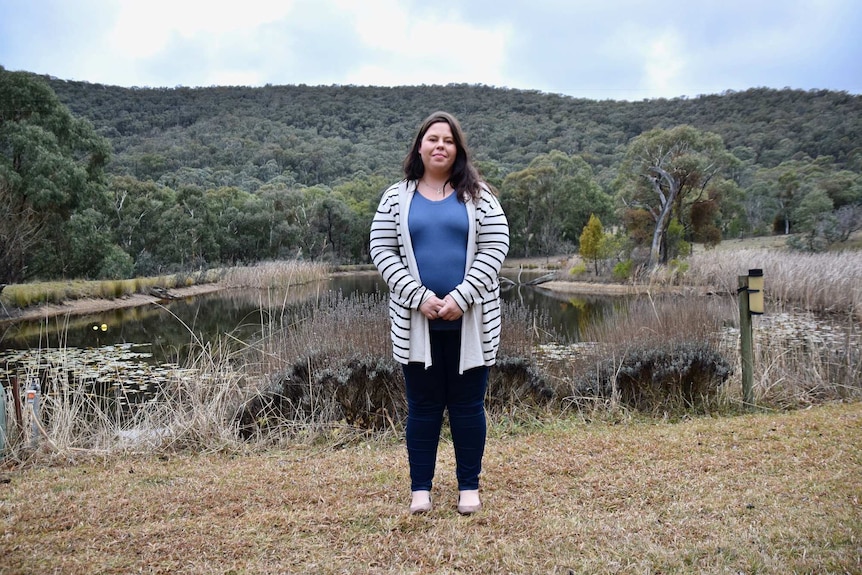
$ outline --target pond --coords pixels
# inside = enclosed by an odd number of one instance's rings
[[[350,274],[336,276],[320,284],[293,287],[288,295],[263,294],[255,290],[227,290],[191,298],[168,301],[162,305],[120,309],[90,315],[57,317],[35,321],[21,322],[0,326],[0,362],[17,352],[64,348],[94,349],[122,345],[134,347],[153,356],[159,362],[172,362],[182,358],[184,351],[194,339],[205,342],[227,333],[239,339],[255,336],[270,314],[279,313],[287,306],[312,302],[324,291],[340,292],[346,297],[385,292],[386,286],[376,274]],[[542,314],[564,341],[579,341],[580,326],[611,311],[613,299],[608,297],[559,295],[549,291],[522,285],[503,290],[503,300]]]
[[[325,291],[340,292],[345,298],[385,292],[386,286],[375,272],[335,276],[323,283],[290,288],[289,294],[264,293],[254,290],[229,290],[142,307],[119,309],[91,315],[59,317],[0,325],[0,381],[7,386],[12,375],[22,380],[38,374],[43,380],[54,369],[71,379],[75,374],[87,373],[90,380],[109,386],[123,380],[123,393],[142,391],[155,386],[185,361],[191,344],[211,342],[227,334],[238,340],[247,341],[258,336],[271,315],[280,314],[289,306],[311,305]],[[580,327],[612,311],[613,299],[605,297],[562,296],[546,290],[520,285],[503,290],[503,300],[542,315],[548,324],[563,342],[579,341]],[[525,275],[521,281],[532,279]]]

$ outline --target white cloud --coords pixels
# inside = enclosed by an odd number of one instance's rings
[[[858,40],[862,10],[857,0],[821,0],[814,9],[811,2],[731,0],[690,3],[679,0],[616,0],[529,0],[436,0],[432,3],[413,0],[78,0],[0,0],[0,65],[77,80],[129,86],[313,84],[401,85],[471,83],[541,90],[593,98],[633,99],[703,94],[758,86],[860,90],[862,47]]]
[[[649,43],[645,54],[646,58],[644,64],[644,88],[648,94],[661,97],[671,97],[684,93],[686,63],[686,49],[681,38],[673,30],[668,30]]]
[[[223,34],[252,33],[256,27],[283,18],[293,10],[294,2],[290,0],[245,0],[241,3],[218,1],[172,0],[149,0],[145,2],[123,2],[115,24],[107,38],[107,44],[122,58],[144,58],[153,56],[162,50],[176,37],[187,39],[198,38],[216,45]]]
[[[498,85],[505,83],[505,71],[507,52],[512,32],[508,25],[485,27],[465,22],[452,13],[433,13],[426,11],[412,15],[395,0],[386,0],[369,4],[337,0],[340,5],[350,10],[357,34],[374,56],[372,60],[358,63],[345,78],[345,83],[367,85],[406,85],[462,83],[479,83]]]

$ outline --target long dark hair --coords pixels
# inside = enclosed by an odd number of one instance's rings
[[[421,125],[410,150],[404,159],[403,164],[404,174],[407,180],[418,181],[424,175],[425,167],[419,152],[423,138],[430,127],[436,123],[445,122],[450,127],[457,152],[448,183],[459,193],[459,197],[464,201],[469,198],[475,201],[479,198],[483,184],[490,189],[490,187],[483,183],[479,174],[472,162],[470,153],[466,145],[466,138],[458,120],[452,115],[446,112],[438,111],[427,117]]]

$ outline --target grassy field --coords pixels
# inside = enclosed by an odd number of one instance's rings
[[[164,397],[147,404],[128,425],[90,395],[85,385],[73,385],[61,364],[43,406],[44,438],[37,452],[29,449],[24,432],[13,433],[11,454],[0,465],[0,574],[59,573],[545,573],[562,574],[783,573],[862,574],[862,365],[859,342],[862,252],[810,256],[756,248],[696,254],[681,268],[649,281],[650,287],[712,286],[713,295],[684,308],[673,293],[661,298],[661,288],[585,331],[585,341],[596,343],[553,358],[542,352],[542,382],[555,399],[539,407],[524,385],[532,371],[513,371],[498,383],[503,405],[488,401],[491,422],[482,491],[485,509],[474,517],[458,516],[451,444],[446,439],[440,451],[434,511],[423,517],[408,516],[409,478],[397,407],[382,400],[401,397],[397,367],[392,360],[383,298],[346,299],[330,294],[302,314],[277,317],[262,326],[263,338],[238,350],[223,342],[205,342],[190,350],[186,367],[165,388]],[[671,401],[637,412],[622,400],[620,373],[654,384],[654,371],[633,369],[639,357],[660,367],[672,360],[677,386],[714,373],[725,363],[735,368],[723,386],[684,409]],[[756,321],[755,413],[742,406],[736,335],[735,277],[752,266],[765,268],[769,310]],[[537,359],[548,335],[533,316],[514,308],[507,313],[502,347],[509,369]],[[236,417],[239,407],[284,389],[299,393],[291,410],[253,412],[254,433],[247,443],[237,436]],[[296,274],[272,266],[221,279],[231,285],[266,286]],[[612,392],[585,394],[609,358],[614,364]],[[386,414],[385,427],[366,432],[351,414]],[[129,429],[156,434],[152,445],[124,440]],[[343,396],[334,385],[348,376],[359,393]],[[682,397],[671,384],[668,399]]]
[[[637,574],[670,573],[846,574],[862,572],[862,402],[829,404],[794,412],[691,418],[676,423],[624,415],[588,422],[578,416],[529,427],[493,422],[486,455],[483,489],[485,508],[472,518],[456,514],[452,448],[444,442],[439,455],[434,511],[424,516],[408,516],[406,450],[393,436],[334,448],[302,446],[250,453],[157,454],[16,467],[2,471],[0,573],[480,573]]]

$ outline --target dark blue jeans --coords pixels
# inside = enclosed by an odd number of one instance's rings
[[[478,489],[487,430],[484,407],[484,401],[489,370],[485,366],[468,370],[459,375],[458,370],[460,350],[460,330],[431,330],[432,367],[426,369],[422,363],[411,363],[403,366],[408,408],[406,439],[411,480],[411,490],[431,490],[444,411],[448,412],[456,462],[456,476],[459,490]]]

